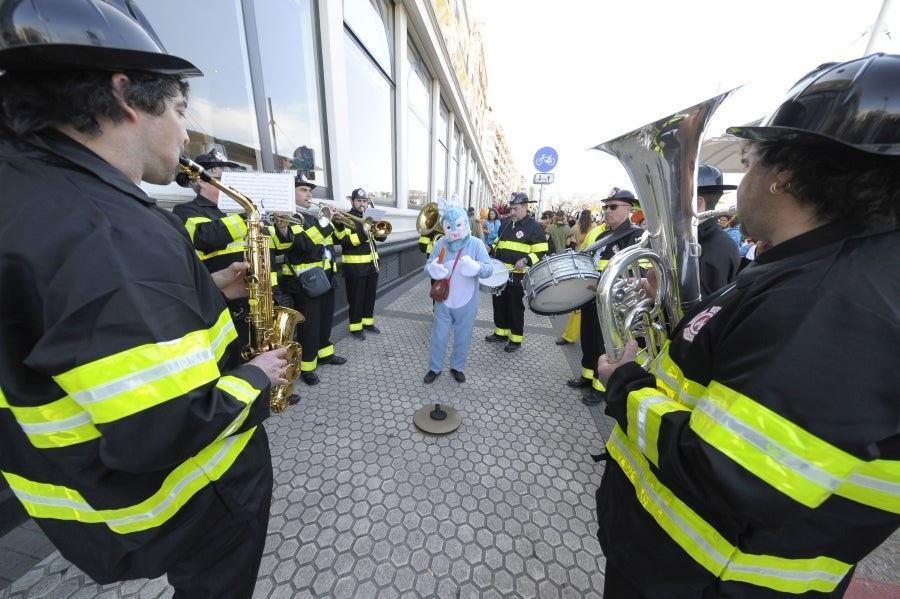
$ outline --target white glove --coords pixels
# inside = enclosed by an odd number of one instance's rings
[[[461,257],[458,266],[462,276],[473,277],[480,271],[481,265],[471,257],[467,255]]]
[[[449,271],[445,265],[435,260],[430,263],[425,267],[430,277],[435,280],[439,280],[446,279],[449,275]]]

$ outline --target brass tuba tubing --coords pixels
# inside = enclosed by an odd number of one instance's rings
[[[735,90],[731,90],[594,147],[612,155],[622,163],[634,187],[647,223],[647,232],[641,245],[618,253],[607,265],[598,284],[597,308],[607,354],[613,361],[621,355],[626,338],[634,338],[642,334],[648,342],[647,351],[654,358],[672,328],[688,309],[700,302],[699,259],[695,212],[696,175],[703,133],[713,113]],[[659,287],[665,294],[658,293],[651,306],[629,294],[620,292],[639,271],[632,263],[638,260],[649,261],[655,265]],[[622,298],[631,298],[632,304],[625,303]],[[634,328],[625,327],[630,322]]]

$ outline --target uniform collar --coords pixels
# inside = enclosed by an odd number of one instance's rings
[[[856,237],[865,232],[857,225],[841,221],[829,223],[785,241],[760,254],[755,260],[761,264],[765,264],[818,248],[851,237]]]
[[[145,204],[156,205],[156,200],[147,195],[142,189],[126,177],[124,173],[114,167],[90,149],[66,135],[56,130],[48,130],[27,138],[27,143],[38,149],[52,154],[78,167],[107,185],[111,186]]]

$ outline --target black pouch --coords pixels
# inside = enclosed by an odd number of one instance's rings
[[[298,277],[304,293],[309,297],[314,298],[322,295],[332,289],[331,281],[322,267],[316,266],[300,273]]]

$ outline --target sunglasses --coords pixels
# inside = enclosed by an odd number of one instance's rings
[[[613,211],[619,208],[620,207],[626,207],[626,205],[620,204],[607,204],[602,207],[603,212],[604,211],[608,210]]]

